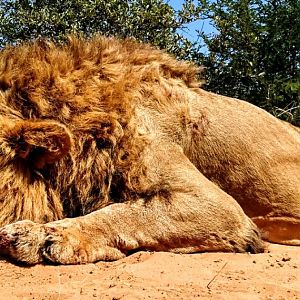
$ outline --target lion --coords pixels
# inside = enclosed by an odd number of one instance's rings
[[[75,264],[116,260],[140,250],[186,253],[212,251],[260,253],[266,248],[264,240],[290,245],[300,245],[300,131],[295,127],[277,119],[265,111],[244,101],[213,94],[202,89],[199,74],[201,70],[191,63],[178,61],[167,53],[136,41],[96,36],[89,39],[72,37],[62,43],[39,40],[5,48],[0,53],[0,254],[14,261],[31,265],[36,263]]]

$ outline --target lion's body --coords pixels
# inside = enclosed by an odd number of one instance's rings
[[[179,252],[212,251],[261,251],[263,247],[256,227],[248,217],[264,230],[267,240],[300,245],[300,134],[298,129],[277,119],[246,102],[213,94],[200,89],[196,77],[196,68],[188,63],[178,62],[166,54],[147,46],[133,42],[102,38],[95,38],[90,41],[74,39],[62,46],[41,42],[3,50],[0,54],[0,167],[0,226],[27,219],[41,224],[22,222],[4,226],[0,238],[0,252],[31,264],[46,259],[63,263],[94,261],[100,259],[116,259],[133,250],[139,249],[162,250]],[[10,233],[20,236],[20,247],[11,246]],[[60,228],[67,228],[63,236]]]

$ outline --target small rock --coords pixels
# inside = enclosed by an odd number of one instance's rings
[[[290,261],[291,259],[291,257],[287,256],[285,257],[283,257],[282,260],[284,262]]]

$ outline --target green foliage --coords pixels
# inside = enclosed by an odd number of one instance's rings
[[[300,37],[299,33],[300,25],[300,0],[220,0],[208,2],[203,0],[202,4],[205,9],[202,15],[213,23],[217,33],[211,34],[200,33],[207,46],[209,51],[206,57],[207,73],[207,83],[206,88],[215,92],[247,100],[268,110],[277,116],[300,125]]]
[[[16,43],[23,40],[28,40],[40,37],[46,37],[56,40],[62,40],[67,34],[76,33],[82,33],[89,36],[96,32],[106,35],[112,35],[122,37],[133,37],[144,42],[148,42],[173,53],[180,58],[188,59],[191,55],[193,47],[193,43],[178,33],[179,29],[183,28],[185,23],[192,21],[196,18],[199,9],[190,1],[186,1],[184,8],[179,12],[175,12],[173,8],[162,0],[130,0],[126,1],[122,0],[49,0],[4,0],[0,5],[0,47],[2,47],[7,43]]]

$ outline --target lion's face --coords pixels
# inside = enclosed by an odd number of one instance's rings
[[[85,214],[106,205],[108,200],[109,187],[112,174],[112,169],[111,157],[117,143],[123,135],[122,127],[113,117],[101,112],[88,112],[72,119],[67,125],[52,119],[42,118],[26,119],[7,114],[0,116],[0,225],[27,218],[34,221],[45,222],[65,216],[73,216]],[[1,215],[12,217],[8,220],[1,220]]]
[[[0,53],[0,215],[0,225],[9,221],[1,221],[1,215],[14,215],[9,222],[26,218],[39,222],[53,219],[50,212],[44,215],[51,215],[44,219],[42,211],[60,211],[65,217],[88,213],[106,204],[114,170],[113,159],[117,160],[118,146],[124,135],[124,129],[128,122],[130,109],[126,109],[126,116],[119,116],[120,112],[124,113],[127,101],[123,100],[132,97],[124,97],[124,82],[117,83],[119,68],[102,67],[97,58],[100,54],[98,47],[91,48],[96,61],[87,64],[85,46],[80,44],[83,50],[73,52],[76,47],[70,46],[56,48],[38,43],[5,50]],[[39,216],[33,215],[40,210]],[[29,214],[23,213],[26,208]],[[77,57],[80,53],[84,57]],[[110,76],[115,80],[108,80]],[[104,70],[107,74],[101,75]]]
[[[54,219],[62,215],[63,210],[59,194],[56,192],[54,184],[48,180],[47,175],[44,171],[49,166],[53,166],[70,152],[71,144],[71,134],[65,126],[57,122],[50,120],[23,120],[15,116],[6,114],[0,116],[0,221],[0,225],[27,218],[32,220],[36,220],[42,222]],[[50,168],[53,173],[56,169]]]

